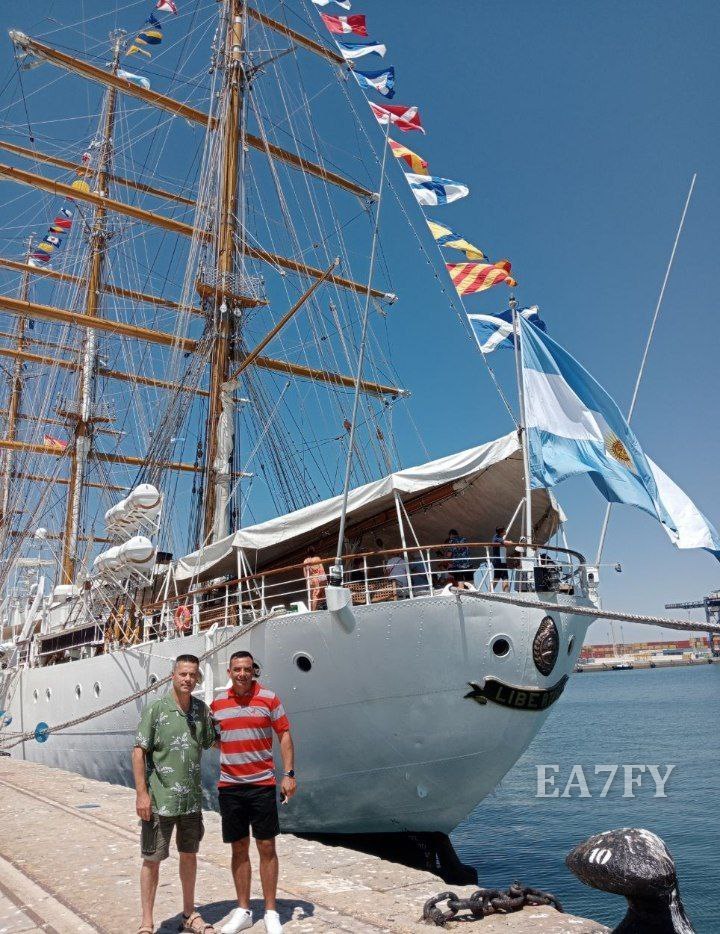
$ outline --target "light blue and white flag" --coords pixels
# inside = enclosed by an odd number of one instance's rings
[[[351,10],[351,4],[350,0],[333,0],[334,4],[335,3],[346,10]],[[328,5],[332,0],[311,0],[315,5],[323,7]]]
[[[680,548],[703,548],[713,553],[720,559],[720,535],[709,521],[698,509],[683,490],[679,487],[648,457],[648,461],[655,479],[660,497],[675,526],[674,530],[666,526],[667,533],[673,543]]]
[[[364,43],[347,42],[343,40],[336,39],[335,42],[339,49],[342,56],[347,60],[352,60],[374,53],[384,57],[387,50],[385,45],[374,40],[368,40]]]
[[[426,206],[437,206],[451,203],[465,197],[469,194],[469,188],[465,185],[448,179],[411,173],[404,174],[419,204]]]
[[[512,310],[508,309],[495,315],[469,314],[467,316],[470,323],[480,351],[485,354],[492,352],[498,349],[513,349],[515,345]],[[517,311],[521,316],[531,321],[542,330],[546,329],[545,323],[540,319],[538,306],[533,306]]]
[[[703,547],[720,554],[720,538],[713,527],[688,498],[645,454],[614,400],[570,354],[526,319],[520,318],[526,426],[532,488],[552,487],[570,476],[587,473],[606,500],[635,506],[656,517],[665,527],[672,541],[681,548]]]
[[[359,85],[364,88],[373,90],[390,99],[394,96],[395,92],[394,88],[395,84],[395,70],[392,66],[384,70],[374,71],[360,71],[356,69],[352,71]]]
[[[117,69],[117,77],[121,78],[133,84],[140,86],[146,90],[150,90],[151,85],[149,80],[146,77],[135,74],[122,69]]]

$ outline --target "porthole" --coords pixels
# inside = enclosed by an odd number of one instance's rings
[[[93,692],[95,696],[95,697],[99,697],[101,692],[101,686],[99,682],[95,682],[93,688]]]
[[[305,673],[307,673],[311,670],[312,666],[312,661],[310,657],[302,653],[295,656],[295,663],[299,670]]]
[[[75,696],[77,700],[80,700],[82,693],[82,688],[80,684],[77,684],[75,688]]]
[[[39,693],[37,689],[36,688],[33,692],[33,698],[34,702],[37,702],[39,698]]]
[[[571,636],[568,642],[567,652],[569,656],[571,654],[574,647],[575,641],[575,637],[573,636],[575,635]]]
[[[510,642],[506,639],[501,637],[495,639],[492,644],[493,653],[498,657],[505,657],[510,651]]]
[[[49,701],[51,699],[52,693],[51,689],[48,687],[45,692],[46,699]]]

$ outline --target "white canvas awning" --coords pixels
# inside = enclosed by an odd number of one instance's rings
[[[470,541],[490,541],[496,527],[508,524],[524,493],[522,456],[517,436],[514,432],[497,440],[411,468],[399,471],[349,491],[346,532],[348,541],[355,542],[364,534],[365,540],[353,550],[370,550],[377,535],[381,536],[385,548],[399,547],[401,543],[395,512],[395,492],[399,493],[421,545],[443,543],[450,528],[455,528]],[[301,562],[305,548],[312,543],[322,557],[334,556],[343,497],[337,496],[276,518],[241,529],[229,536],[181,559],[176,568],[176,580],[203,579],[236,572],[235,550],[242,549],[249,564],[254,570]],[[552,495],[545,489],[533,491],[532,500],[536,542],[544,543],[549,539],[563,518]],[[519,525],[515,524],[509,534],[521,535]],[[408,545],[415,543],[408,534]]]

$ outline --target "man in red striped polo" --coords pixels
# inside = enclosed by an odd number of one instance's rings
[[[231,655],[228,670],[233,687],[211,704],[220,746],[220,777],[218,785],[223,840],[232,846],[231,868],[239,904],[221,930],[221,934],[234,934],[252,927],[253,919],[249,906],[251,883],[251,867],[249,859],[249,834],[251,826],[259,853],[261,882],[265,904],[265,927],[268,934],[280,934],[282,928],[276,906],[278,867],[275,838],[280,832],[278,815],[275,770],[272,751],[273,731],[278,736],[284,771],[280,790],[284,803],[295,794],[294,751],[289,722],[279,698],[255,679],[260,670],[249,652],[239,651]]]

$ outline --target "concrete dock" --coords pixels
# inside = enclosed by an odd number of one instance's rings
[[[0,934],[17,934],[21,932],[135,934],[139,920],[139,830],[133,790],[87,779],[71,773],[2,757],[0,761]],[[284,835],[277,841],[281,864],[278,908],[288,934],[343,932],[414,934],[436,930],[419,922],[424,901],[448,887],[433,874],[406,868],[372,856]],[[206,832],[198,862],[197,900],[204,917],[218,928],[235,905],[229,869],[229,849],[221,840],[219,814],[205,812]],[[492,916],[467,927],[456,922],[447,928],[482,934],[596,934],[609,930],[601,924],[544,908],[530,908],[505,916]],[[176,856],[171,855],[162,868],[156,906],[156,931],[166,934],[177,931],[180,906]],[[252,906],[257,920],[252,931],[263,932],[261,896],[255,863]],[[450,887],[465,898],[474,888]]]

